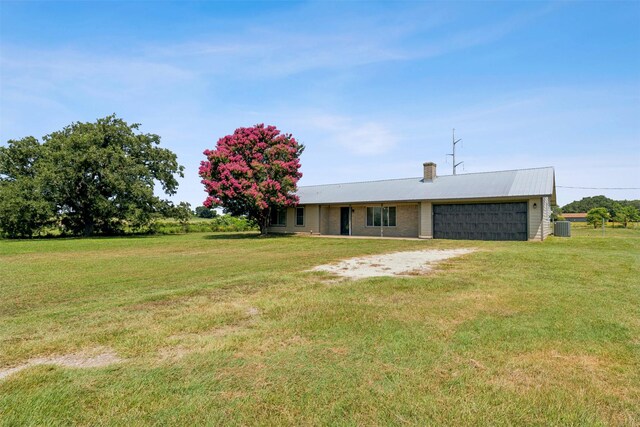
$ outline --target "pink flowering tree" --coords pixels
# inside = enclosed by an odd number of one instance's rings
[[[267,228],[272,210],[296,206],[299,200],[295,193],[297,189],[297,182],[301,178],[299,158],[304,148],[291,134],[282,134],[276,127],[259,124],[252,127],[236,129],[232,135],[228,135],[219,139],[214,150],[203,151],[207,159],[201,162],[199,174],[209,196],[204,203],[205,207],[221,206],[227,212],[233,215],[244,215],[258,223],[262,235],[266,234]]]

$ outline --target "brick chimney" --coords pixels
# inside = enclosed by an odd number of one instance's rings
[[[433,181],[436,177],[436,164],[432,162],[427,162],[423,164],[424,170],[424,181]]]

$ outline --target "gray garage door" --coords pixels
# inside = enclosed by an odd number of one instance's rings
[[[434,238],[477,240],[527,240],[527,202],[519,202],[515,203],[489,203],[433,205],[433,216]]]

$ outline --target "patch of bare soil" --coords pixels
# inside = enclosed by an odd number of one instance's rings
[[[20,365],[8,368],[0,369],[0,380],[25,369],[33,366],[42,365],[54,365],[73,368],[85,368],[102,367],[121,362],[122,360],[116,353],[109,349],[99,349],[98,351],[86,352],[63,355],[35,358],[30,359]]]
[[[391,276],[412,276],[425,274],[432,270],[436,264],[447,259],[467,254],[476,250],[474,249],[452,249],[450,250],[429,250],[398,252],[394,253],[353,258],[341,261],[337,263],[314,267],[311,271],[323,271],[354,280],[372,277]]]

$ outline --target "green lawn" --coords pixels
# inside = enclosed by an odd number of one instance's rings
[[[196,234],[155,237],[0,241],[0,369],[20,364],[31,358],[109,348],[125,360],[109,367],[77,369],[36,365],[0,381],[0,425],[436,425],[640,425],[640,230],[610,229],[603,238],[598,230],[574,227],[572,239],[551,238],[543,243],[324,239],[305,237],[256,238],[253,234]],[[430,276],[336,282],[319,273],[306,272],[311,266],[353,256],[402,250],[473,247],[479,251],[444,263]]]

